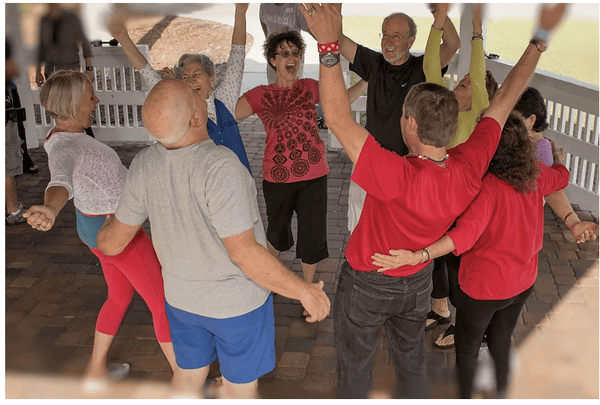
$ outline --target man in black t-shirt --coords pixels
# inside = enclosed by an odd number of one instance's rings
[[[381,36],[381,52],[377,52],[358,44],[343,34],[339,42],[341,54],[350,62],[350,69],[368,82],[367,95],[367,116],[366,129],[384,148],[403,156],[409,152],[403,140],[400,125],[400,121],[404,99],[412,86],[425,81],[425,75],[423,71],[423,56],[415,57],[409,53],[416,37],[416,25],[411,17],[403,13],[393,13],[383,20]],[[446,67],[460,46],[460,39],[451,21],[448,17],[444,24],[440,54],[441,66]],[[351,182],[349,201],[348,226],[351,233],[358,221],[364,200],[364,192],[355,183]]]

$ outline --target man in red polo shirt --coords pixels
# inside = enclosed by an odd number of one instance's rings
[[[334,330],[337,349],[339,396],[366,399],[372,380],[371,369],[381,329],[385,329],[395,363],[400,397],[428,397],[425,387],[424,332],[431,289],[432,262],[425,249],[421,264],[402,267],[378,273],[371,257],[374,253],[401,248],[416,251],[428,246],[443,235],[479,192],[484,174],[497,146],[507,116],[531,78],[541,54],[545,49],[549,32],[557,26],[565,7],[541,8],[539,16],[538,28],[520,60],[511,71],[468,141],[448,151],[446,147],[456,128],[458,117],[458,104],[453,92],[433,83],[422,83],[414,86],[406,96],[402,117],[398,117],[409,154],[403,158],[381,147],[367,131],[353,120],[339,64],[339,37],[341,30],[340,6],[330,4],[306,3],[303,12],[310,28],[320,44],[320,96],[326,122],[356,166],[352,179],[368,193],[360,220],[349,241],[346,252],[347,262],[342,266],[334,307]]]

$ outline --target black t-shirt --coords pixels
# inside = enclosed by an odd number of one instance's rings
[[[367,95],[367,119],[366,128],[374,137],[382,147],[403,156],[409,152],[402,138],[400,123],[403,103],[410,88],[414,85],[425,81],[425,76],[423,72],[423,56],[416,57],[411,55],[405,63],[399,66],[392,65],[386,61],[381,53],[369,49],[358,44],[354,62],[350,65],[350,69],[368,82]]]

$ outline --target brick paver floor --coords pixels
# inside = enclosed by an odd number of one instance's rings
[[[54,229],[46,233],[36,232],[26,225],[6,227],[5,321],[6,329],[6,398],[70,398],[91,397],[81,392],[78,382],[91,351],[96,317],[106,297],[106,285],[97,259],[77,237],[73,205],[70,201],[59,216]],[[520,398],[598,398],[598,242],[577,245],[562,222],[547,207],[545,213],[544,247],[540,255],[538,280],[516,328],[514,340],[520,366],[515,375],[512,396]],[[336,357],[331,316],[318,324],[308,324],[304,320],[299,302],[276,295],[274,299],[277,365],[273,371],[260,379],[260,393],[265,398],[333,398],[336,379]],[[97,397],[106,398],[164,398],[167,394],[167,383],[171,376],[168,365],[155,339],[150,312],[137,293],[110,350],[109,360],[131,363],[130,376]],[[341,266],[348,237],[346,214],[351,163],[344,152],[332,150],[326,154],[329,163],[327,232],[330,257],[319,264],[315,280],[323,280],[327,294],[333,300],[336,287],[336,276]],[[443,326],[426,333],[427,363],[432,398],[456,398],[457,392],[454,376],[454,351],[433,349],[431,342],[444,330]],[[259,193],[258,202],[263,221],[266,222],[266,209],[262,192],[261,163],[264,147],[264,132],[261,122],[255,117],[250,117],[239,124]],[[49,179],[46,154],[41,147],[29,152],[41,169],[38,174],[18,176],[18,196],[26,207],[42,203],[44,191]],[[381,334],[374,366],[373,397],[389,397],[394,391],[394,367],[386,337]],[[126,166],[146,144],[110,142]],[[300,266],[293,249],[280,254],[280,260],[300,276]],[[598,218],[589,212],[577,211],[580,218],[598,222]]]

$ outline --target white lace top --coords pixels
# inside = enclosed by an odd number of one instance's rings
[[[221,101],[233,116],[235,116],[235,110],[240,94],[243,75],[245,64],[245,45],[232,45],[229,58],[224,67],[221,65],[217,65],[215,71],[216,77],[215,86],[212,93],[207,100],[208,110],[208,117],[216,123],[216,114],[214,102],[215,98]],[[148,64],[139,72],[151,90],[162,78],[161,75]]]
[[[69,199],[73,198],[75,207],[84,214],[91,215],[103,215],[115,212],[126,177],[127,169],[122,163],[116,152],[108,146],[84,133],[76,133],[56,132],[45,142],[44,147],[47,152],[51,179],[46,189],[55,186],[65,187],[69,193]]]

